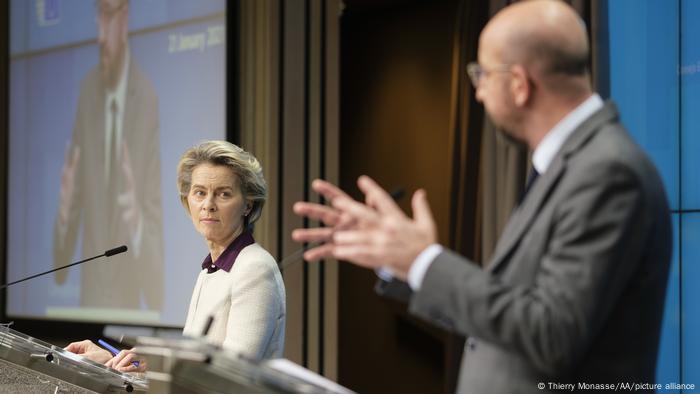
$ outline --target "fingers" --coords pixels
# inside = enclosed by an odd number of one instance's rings
[[[427,198],[425,190],[421,189],[415,192],[411,201],[413,214],[413,218],[408,217],[399,207],[390,195],[373,180],[365,175],[358,179],[358,186],[364,194],[366,203],[356,201],[334,185],[321,180],[313,181],[312,188],[328,199],[330,207],[315,203],[299,202],[294,205],[294,213],[325,223],[327,228],[299,229],[292,231],[292,238],[298,242],[322,242],[323,244],[306,251],[303,257],[308,261],[315,261],[330,257],[351,262],[366,268],[390,267],[397,272],[398,277],[403,278],[418,253],[425,248],[425,244],[435,243],[437,237],[434,219]]]
[[[317,179],[312,182],[312,189],[321,195],[329,201],[333,201],[337,197],[344,197],[351,198],[339,188],[331,183],[320,179]]]
[[[120,206],[127,207],[133,205],[133,201],[134,199],[132,194],[128,192],[123,192],[125,193],[119,193],[117,197],[117,202]]]
[[[84,340],[77,342],[73,342],[66,346],[64,349],[73,353],[77,354],[81,354],[86,353],[89,349],[93,347],[98,347],[92,341],[88,340]]]
[[[418,189],[413,195],[411,203],[412,203],[413,218],[419,226],[429,229],[435,227],[435,222],[432,214],[431,209],[427,200],[427,194],[424,189]]]
[[[361,266],[369,268],[378,268],[387,262],[377,257],[382,254],[377,252],[377,247],[378,234],[373,231],[367,231],[360,230],[356,231],[339,231],[334,233],[333,240],[334,247],[333,250],[333,256],[337,259],[348,261]]]
[[[105,363],[106,366],[117,370],[123,372],[142,372],[146,370],[146,364],[144,360],[138,360],[137,354],[132,350],[123,350],[114,357]]]
[[[131,363],[135,360],[135,355],[133,352],[126,350],[122,350],[118,355],[113,358],[113,369],[123,369],[134,365]]]
[[[367,177],[361,177],[359,183],[371,202],[369,206],[355,200],[336,186],[323,180],[315,180],[312,184],[313,189],[329,201],[331,207],[320,204],[305,202],[298,202],[294,204],[293,209],[296,214],[321,222],[328,227],[309,229],[297,229],[292,232],[292,239],[297,242],[323,242],[324,244],[308,250],[303,254],[306,261],[315,261],[331,257],[338,257],[338,251],[333,232],[342,232],[341,239],[344,247],[353,246],[353,250],[346,249],[349,255],[359,255],[362,251],[361,242],[366,244],[372,240],[365,239],[361,241],[342,237],[360,237],[364,233],[353,231],[359,229],[368,229],[376,226],[383,213],[397,213],[404,217],[403,213],[384,190]],[[374,207],[380,208],[384,211],[379,213]]]
[[[134,194],[128,191],[123,193],[119,193],[117,197],[117,203],[122,209],[122,217],[124,221],[129,222],[135,217],[136,212],[135,203],[136,200]]]
[[[384,214],[391,214],[404,216],[404,214],[388,193],[369,177],[364,175],[359,177],[357,183],[361,191],[365,194],[367,205],[378,210],[380,212]]]
[[[111,358],[112,356],[107,350],[103,349],[89,340],[85,340],[83,341],[71,343],[64,349],[71,352],[82,356],[99,363],[103,363]]]
[[[333,242],[338,246],[344,246],[358,244],[362,244],[366,245],[370,243],[375,236],[374,234],[366,231],[340,231],[333,234]]]
[[[333,229],[329,227],[323,227],[319,228],[295,229],[292,233],[292,239],[297,242],[326,242],[330,240],[333,233]]]
[[[333,202],[333,207],[342,213],[340,216],[339,222],[356,222],[361,226],[365,226],[376,218],[376,212],[365,204],[346,197],[338,197]]]
[[[132,168],[129,151],[125,143],[122,140],[122,157],[121,164],[124,176],[124,179],[128,190],[132,190],[134,187],[133,173]]]
[[[121,350],[117,355],[108,360],[105,364],[107,366],[112,368],[117,369],[117,367],[131,351],[124,349],[126,350]]]
[[[67,143],[66,148],[64,162],[61,175],[61,189],[60,193],[62,199],[71,198],[73,187],[76,169],[80,155],[80,149],[76,146],[71,150],[70,143]]]
[[[338,212],[334,209],[320,204],[304,202],[298,202],[293,205],[293,211],[298,215],[306,217],[312,220],[317,220],[322,222],[327,226],[335,226],[338,220],[339,216]]]
[[[312,248],[308,250],[304,253],[304,259],[307,261],[313,262],[321,260],[326,258],[330,258],[334,257],[334,244],[324,244],[319,246]]]

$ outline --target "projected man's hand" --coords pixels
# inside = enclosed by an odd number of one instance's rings
[[[141,220],[134,178],[133,169],[129,152],[126,144],[122,143],[121,167],[124,181],[124,189],[120,191],[117,197],[117,202],[120,208],[121,216],[122,221],[126,224],[131,234],[136,234]]]
[[[66,147],[64,158],[64,164],[62,169],[59,211],[59,216],[58,216],[60,225],[65,225],[68,221],[68,217],[74,200],[77,169],[80,157],[80,149],[78,146],[71,148],[69,143]]]

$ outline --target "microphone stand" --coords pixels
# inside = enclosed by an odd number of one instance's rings
[[[1,286],[0,285],[0,290],[4,289],[12,285],[19,283],[41,276],[60,270],[84,263],[101,257],[108,257],[128,251],[127,245],[123,245],[106,251],[102,254],[95,256],[73,263],[66,265],[44,272],[27,277],[22,279],[7,283]]]

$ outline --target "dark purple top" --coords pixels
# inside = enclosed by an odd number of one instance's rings
[[[229,272],[242,249],[256,242],[255,241],[252,235],[249,231],[245,231],[233,240],[233,241],[224,251],[215,262],[212,262],[211,254],[207,255],[202,264],[202,269],[207,269],[207,273],[213,273],[220,269]]]

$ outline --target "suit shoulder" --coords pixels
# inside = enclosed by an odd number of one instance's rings
[[[254,243],[242,249],[237,258],[234,267],[239,264],[239,268],[262,270],[278,270],[277,263],[271,254],[259,244]]]
[[[573,193],[577,193],[583,188],[593,187],[598,189],[616,193],[624,189],[638,194],[647,208],[662,212],[668,210],[668,201],[662,179],[655,165],[645,152],[634,140],[620,123],[614,122],[601,128],[593,138],[578,152],[571,157],[567,170],[567,175],[563,181],[563,190]]]
[[[660,177],[655,166],[644,150],[634,140],[623,126],[618,123],[612,123],[603,127],[587,145],[574,159],[578,171],[589,173],[602,168],[612,171],[625,172],[641,184],[650,183],[661,184]]]
[[[82,80],[80,86],[80,99],[88,99],[86,100],[94,101],[98,94],[101,94],[102,88],[102,82],[100,73],[99,66],[94,66],[85,76]]]

